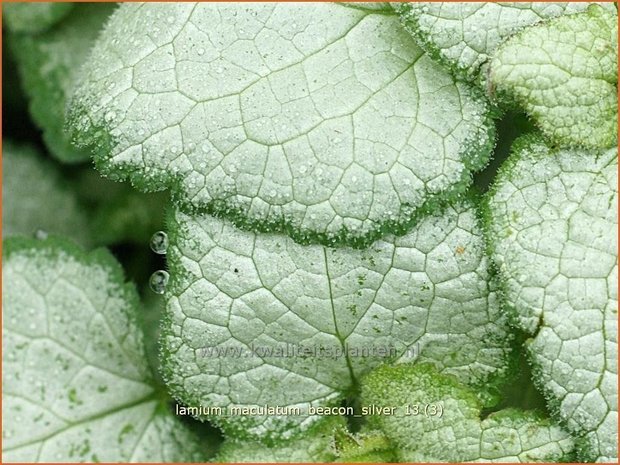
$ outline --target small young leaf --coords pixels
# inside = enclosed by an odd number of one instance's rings
[[[90,152],[86,150],[76,150],[70,143],[64,131],[65,109],[67,99],[71,94],[76,77],[105,21],[117,5],[109,3],[89,3],[76,5],[70,14],[56,26],[43,34],[32,35],[16,34],[10,35],[7,40],[11,47],[19,68],[24,90],[30,99],[29,105],[33,120],[43,131],[43,138],[50,152],[61,161],[69,163],[83,162],[90,159]],[[34,9],[36,4],[30,4]]]
[[[287,463],[334,462],[336,455],[333,446],[335,431],[344,428],[344,420],[339,417],[327,417],[319,422],[306,432],[302,438],[285,441],[273,446],[267,446],[257,441],[245,441],[229,439],[224,442],[213,461],[219,463],[242,463],[246,462],[263,463]]]
[[[538,26],[525,29],[505,42],[497,51],[490,65],[490,87],[499,95],[515,101],[531,115],[543,133],[551,142],[565,146],[579,146],[589,148],[607,148],[617,144],[617,87],[618,49],[617,45],[618,23],[617,14],[606,11],[600,5],[591,5],[586,12],[558,18]]]
[[[499,268],[506,304],[514,314],[515,322],[531,336],[528,349],[535,366],[535,379],[548,397],[552,409],[575,435],[585,436],[587,447],[582,460],[617,461],[617,149],[594,153],[577,150],[552,150],[537,138],[526,138],[517,142],[512,156],[500,171],[488,198],[487,225],[494,260]]]
[[[469,461],[524,462],[554,462],[569,459],[574,446],[573,440],[562,430],[535,412],[510,409],[494,413],[481,420],[481,407],[473,390],[462,385],[453,377],[438,373],[432,366],[421,364],[401,364],[393,366],[384,365],[372,372],[362,381],[362,404],[395,409],[394,415],[375,415],[369,417],[369,425],[380,429],[393,443],[401,462],[465,462]]]
[[[352,434],[344,429],[337,429],[334,439],[334,448],[338,457],[334,462],[353,463],[391,463],[397,461],[397,456],[393,446],[388,439],[382,432],[365,430],[355,434]]]
[[[96,163],[103,173],[129,179],[144,190],[171,189],[184,211],[216,213],[247,229],[284,231],[299,241],[366,245],[385,232],[403,231],[428,208],[428,202],[461,194],[471,181],[471,171],[484,167],[494,140],[486,101],[478,92],[461,83],[421,52],[391,13],[322,2],[309,7],[290,3],[242,4],[207,2],[167,4],[123,4],[111,19],[88,60],[69,109],[69,126],[78,144],[93,147]]]
[[[31,34],[44,32],[63,18],[70,13],[74,6],[72,2],[12,2],[3,4],[3,19],[8,29],[13,32],[20,33],[27,33]]]
[[[37,231],[68,236],[81,245],[88,246],[93,243],[87,216],[79,202],[75,192],[51,161],[46,159],[33,148],[29,146],[17,146],[5,140],[3,144],[2,162],[3,174],[2,229],[3,237],[22,235],[32,237]]]
[[[57,239],[39,240],[11,238],[4,241],[2,274],[3,282],[3,462],[133,462],[162,462],[203,461],[209,448],[173,416],[161,395],[154,388],[135,314],[138,310],[138,297],[133,287],[125,283],[120,266],[110,255],[102,250],[87,254]]]
[[[214,415],[211,419],[230,435],[267,441],[295,435],[321,417],[307,413],[311,407],[335,405],[347,394],[355,391],[360,376],[379,364],[391,360],[425,360],[477,387],[485,403],[492,403],[495,386],[507,375],[510,337],[490,285],[483,240],[473,206],[468,202],[426,218],[403,237],[388,236],[365,250],[299,245],[285,235],[259,234],[238,230],[228,222],[209,216],[190,216],[177,210],[169,222],[170,250],[168,256],[171,280],[167,294],[167,315],[162,330],[164,377],[173,394],[186,406],[215,405],[230,413],[230,407],[252,408],[265,406],[300,407],[301,415]]]
[[[482,67],[493,55],[497,47],[506,39],[524,27],[538,23],[545,19],[584,11],[590,4],[581,2],[558,3],[552,2],[408,2],[394,4],[404,26],[414,37],[420,46],[434,57],[459,74],[473,80],[478,77]],[[615,6],[610,2],[601,5],[610,12],[615,12]]]

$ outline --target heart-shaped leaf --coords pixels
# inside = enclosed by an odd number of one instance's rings
[[[468,202],[426,218],[403,237],[388,236],[365,250],[299,245],[285,235],[254,233],[238,230],[228,222],[209,216],[191,216],[178,211],[169,219],[170,235],[169,263],[171,280],[167,295],[167,315],[163,328],[163,374],[174,395],[187,406],[218,406],[222,408],[209,417],[230,436],[257,438],[266,441],[292,437],[322,417],[311,412],[310,407],[333,406],[356,391],[360,377],[383,361],[426,360],[477,388],[485,404],[493,403],[496,386],[507,376],[511,339],[490,284],[484,243],[473,206]],[[256,409],[266,406],[289,409],[269,412]],[[235,414],[234,408],[248,409],[243,415]]]

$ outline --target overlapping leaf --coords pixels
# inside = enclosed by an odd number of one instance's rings
[[[299,241],[366,245],[385,231],[404,230],[438,198],[454,197],[470,183],[470,172],[485,165],[493,140],[485,100],[423,54],[399,25],[396,17],[382,11],[323,3],[309,6],[282,3],[248,4],[217,3],[129,4],[121,6],[96,44],[70,107],[70,126],[77,142],[94,148],[97,163],[103,173],[129,179],[146,191],[169,187],[185,211],[206,211],[226,217],[239,226],[264,231],[283,230]]]
[[[91,154],[86,150],[78,150],[72,147],[64,131],[65,111],[66,104],[81,66],[103,26],[105,21],[116,7],[114,3],[77,4],[65,19],[45,33],[33,35],[23,34],[12,34],[9,41],[22,78],[23,89],[30,99],[29,106],[34,121],[43,131],[43,138],[50,152],[61,161],[71,163],[81,162],[90,160]],[[34,9],[43,4],[22,4]],[[64,5],[58,2],[50,7]],[[13,4],[8,7],[15,6],[19,8],[19,4]]]
[[[404,364],[393,366],[383,366],[373,372],[363,381],[362,404],[395,410],[393,414],[371,416],[370,423],[384,433],[394,445],[400,461],[417,463],[422,462],[547,462],[566,461],[571,458],[574,442],[567,433],[537,413],[513,409],[498,411],[481,420],[482,409],[476,398],[475,392],[459,383],[452,377],[439,374],[432,366]]]
[[[426,51],[459,74],[473,80],[478,78],[480,72],[502,42],[526,26],[530,26],[550,18],[584,11],[590,4],[583,2],[408,2],[393,4],[401,17],[403,25]],[[615,13],[615,6],[610,3],[600,3],[607,11]]]
[[[616,462],[617,422],[617,153],[615,148],[599,153],[576,150],[551,150],[534,137],[516,143],[515,153],[499,174],[488,201],[488,234],[503,284],[506,304],[513,311],[516,323],[531,335],[528,349],[536,368],[535,378],[546,394],[553,410],[565,423],[571,432],[583,437],[586,443],[582,458]]]
[[[223,412],[210,418],[232,436],[277,440],[294,435],[321,417],[309,414],[309,408],[336,404],[348,393],[354,394],[360,376],[382,362],[400,360],[425,360],[477,387],[484,403],[492,404],[495,386],[507,374],[511,340],[490,285],[483,241],[472,205],[462,204],[427,218],[403,237],[389,236],[364,250],[299,245],[284,235],[243,232],[229,223],[209,216],[191,216],[177,211],[170,220],[171,244],[168,260],[172,281],[167,293],[167,315],[163,330],[163,374],[174,395],[187,406],[209,405],[223,407]],[[263,406],[300,407],[299,414],[263,413],[230,414],[232,407],[258,408]]]
[[[609,12],[598,5],[591,5],[586,12],[558,18],[536,27],[528,28],[506,41],[496,52],[490,64],[489,83],[495,93],[515,101],[531,115],[546,137],[553,143],[565,146],[579,146],[589,148],[607,148],[617,144],[617,120],[618,18],[616,13]]]
[[[154,388],[135,316],[138,307],[136,290],[123,282],[121,268],[110,255],[102,251],[86,254],[56,240],[11,239],[5,240],[3,250],[3,462],[126,462],[203,461],[210,445],[202,443],[169,411],[164,399]]]
[[[93,243],[88,222],[88,217],[83,210],[75,191],[62,176],[58,169],[32,147],[15,145],[7,141],[3,141],[2,163],[3,167],[3,207],[2,212],[3,220],[2,229],[3,237],[19,235],[33,236],[39,229],[43,233],[53,233],[70,237],[78,243],[88,246]]]

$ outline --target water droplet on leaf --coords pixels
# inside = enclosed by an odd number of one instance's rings
[[[151,250],[157,254],[163,255],[166,254],[169,242],[167,234],[163,231],[156,231],[152,236],[150,242],[150,246]]]
[[[149,280],[149,285],[152,291],[159,295],[164,293],[169,280],[169,273],[163,270],[156,270],[151,276]]]

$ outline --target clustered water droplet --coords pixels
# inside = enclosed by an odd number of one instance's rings
[[[167,249],[169,243],[167,234],[163,231],[156,231],[152,236],[150,240],[150,247],[153,252],[157,254],[164,255],[167,253]]]
[[[149,285],[152,291],[160,295],[164,293],[169,280],[169,273],[164,270],[156,270],[151,276],[149,280]]]

